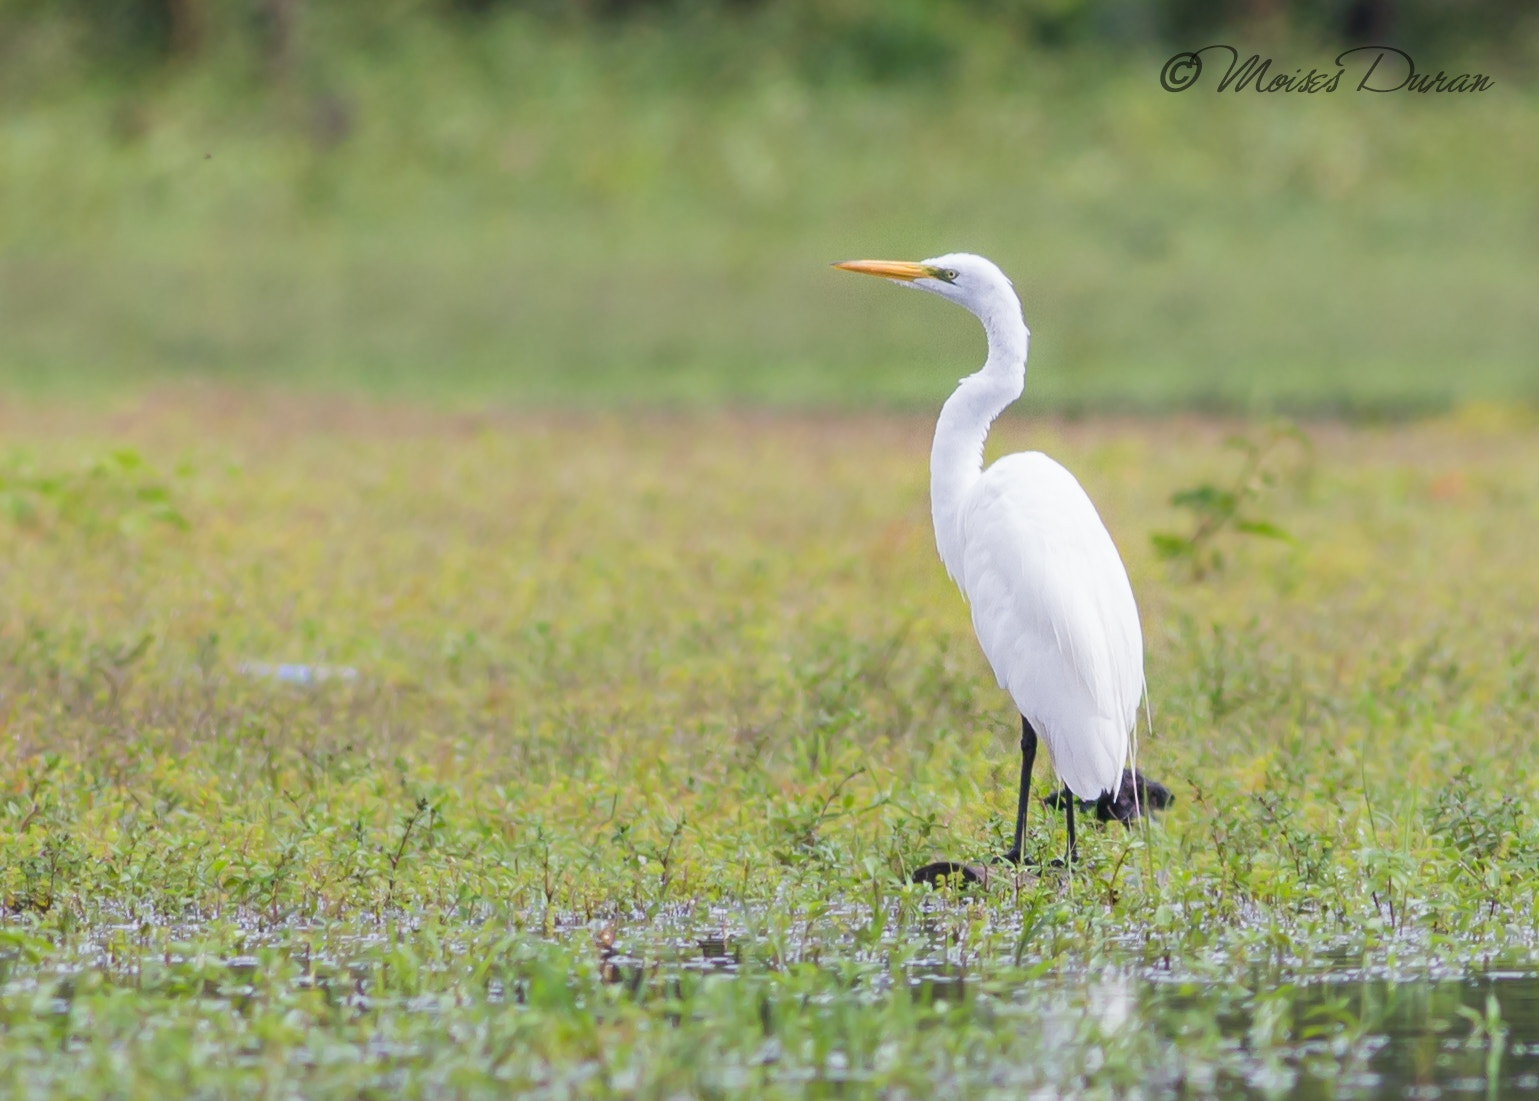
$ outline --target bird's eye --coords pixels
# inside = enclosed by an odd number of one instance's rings
[[[941,273],[943,279],[948,282],[955,282],[959,275],[958,271],[948,269]]]

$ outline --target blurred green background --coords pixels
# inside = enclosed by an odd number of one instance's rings
[[[983,355],[975,322],[947,304],[829,271],[830,260],[982,251],[1014,275],[1034,331],[1030,404],[1063,410],[1205,408],[1397,415],[1473,401],[1539,400],[1539,95],[1532,79],[1539,27],[1527,4],[1438,0],[1135,4],[1124,0],[546,0],[0,0],[0,391],[14,395],[117,396],[186,380],[393,395],[444,403],[932,407]],[[1346,44],[1400,44],[1423,69],[1492,74],[1496,85],[1481,95],[1269,95],[1161,90],[1163,58],[1217,40],[1275,58],[1274,71],[1326,66]]]

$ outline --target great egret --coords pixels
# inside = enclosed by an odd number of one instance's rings
[[[931,505],[936,541],[943,564],[968,601],[976,635],[1001,687],[1008,691],[1022,717],[1020,788],[1013,843],[1004,861],[1020,863],[1038,735],[1046,741],[1057,775],[1074,795],[1117,813],[1130,737],[1144,689],[1143,650],[1138,610],[1124,565],[1090,498],[1068,470],[1039,451],[1011,454],[982,469],[983,447],[991,422],[1023,393],[1029,334],[1013,284],[995,264],[980,256],[956,252],[917,263],[864,260],[835,264],[841,269],[885,278],[957,302],[981,320],[987,337],[988,357],[980,370],[962,380],[939,414],[931,455]],[[1074,798],[1064,798],[1068,861],[1075,858]],[[1143,779],[1128,777],[1137,799],[1145,796]]]

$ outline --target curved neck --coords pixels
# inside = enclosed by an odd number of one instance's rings
[[[963,379],[942,408],[936,427],[931,456],[931,491],[932,517],[938,550],[949,575],[960,584],[962,540],[960,525],[962,504],[982,472],[984,446],[990,424],[1023,393],[1029,336],[1016,295],[1006,289],[998,299],[974,311],[983,323],[988,341],[988,358],[981,370]]]

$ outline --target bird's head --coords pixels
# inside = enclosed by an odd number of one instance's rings
[[[833,264],[839,269],[877,276],[932,293],[958,303],[980,317],[1014,304],[1018,314],[1019,309],[1011,281],[996,265],[983,257],[967,253],[952,253],[918,262],[859,260]]]

